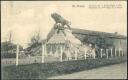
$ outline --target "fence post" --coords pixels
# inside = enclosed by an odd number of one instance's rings
[[[107,57],[108,60],[108,49],[106,49]]]
[[[43,44],[42,45],[42,63],[44,63],[44,48],[45,48]]]
[[[60,48],[60,60],[62,63],[62,45]]]
[[[68,60],[71,60],[72,59],[71,54],[69,48],[68,51],[69,55]]]
[[[101,59],[103,56],[103,52],[102,54],[103,49],[100,49]]]
[[[115,56],[117,56],[116,49],[115,47]]]
[[[111,57],[113,57],[113,51],[112,53],[113,49],[111,47]]]
[[[86,48],[84,49],[85,53],[85,60],[86,58]]]
[[[44,49],[44,55],[47,56],[47,44],[43,45],[45,46]]]
[[[119,57],[120,55],[120,47],[119,49]]]
[[[95,60],[96,52],[95,54],[95,49],[93,49],[93,57]]]
[[[75,51],[75,60],[77,60],[77,48]]]
[[[18,65],[18,61],[19,49],[19,44],[17,44],[17,48],[16,55],[16,67]]]

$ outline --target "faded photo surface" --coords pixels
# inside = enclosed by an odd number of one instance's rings
[[[2,79],[127,79],[127,66],[126,62],[127,58],[126,59],[127,51],[127,1],[1,1],[1,40],[2,48],[1,46],[2,75]]]

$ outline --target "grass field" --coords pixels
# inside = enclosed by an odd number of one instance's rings
[[[94,59],[80,60],[59,62],[49,63],[42,63],[44,64],[38,63],[30,64],[26,65],[22,65],[16,66],[14,65],[10,66],[2,67],[2,75],[1,73],[2,79],[45,79],[49,77],[63,74],[69,74],[75,72],[86,70],[87,70],[98,67],[110,65],[124,62],[128,59],[125,57],[112,57],[114,58],[104,59],[105,58],[99,59]]]

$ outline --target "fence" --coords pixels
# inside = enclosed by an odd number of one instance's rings
[[[55,58],[51,56],[52,57],[44,57],[40,56],[36,56],[34,57],[30,57],[18,59],[18,64],[17,63],[17,61],[16,63],[17,58],[12,58],[2,59],[2,61],[1,61],[3,66],[10,65],[15,65],[15,64],[20,65],[28,64],[37,63],[43,63],[46,62],[44,63],[48,62],[61,61],[61,62],[64,61],[66,61],[61,59],[60,61],[61,56],[60,58]],[[100,54],[98,54],[100,56],[96,57],[98,55],[95,53],[93,51],[93,58],[92,56],[93,59],[98,58],[110,58],[118,56],[125,56],[125,53],[128,53],[124,50],[119,48],[120,49],[100,49],[100,53],[99,51]],[[72,60],[80,60],[76,57],[79,55],[75,54],[75,59],[69,59]],[[88,58],[86,52],[85,53],[85,57],[84,55],[85,59],[84,57],[85,60]],[[42,59],[44,59],[43,62],[42,61]],[[67,62],[69,60],[68,58]]]
[[[18,59],[18,64],[22,64],[20,65],[26,64],[39,63],[41,63],[41,56],[37,56],[39,57],[30,57],[26,58]],[[15,65],[16,63],[16,58],[5,58],[7,59],[3,59],[1,60],[2,66]]]

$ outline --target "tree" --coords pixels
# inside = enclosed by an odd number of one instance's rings
[[[30,39],[30,43],[28,44],[29,46],[27,49],[26,47],[25,54],[29,55],[27,54],[32,55],[34,55],[39,53],[41,48],[42,43],[41,40],[40,31],[36,32],[38,31],[34,32],[34,36],[33,34],[32,37]]]
[[[97,34],[96,43],[100,48],[105,48],[106,46],[105,39],[105,35],[101,34],[99,34],[98,36]]]
[[[88,33],[84,38],[84,40],[83,38],[84,44],[89,43],[91,43],[89,41],[89,37],[90,37]]]
[[[41,39],[40,35],[40,31],[36,32],[35,31],[34,36],[33,34],[30,41],[31,41],[29,44],[29,46],[33,46],[31,45],[40,43]]]
[[[10,41],[4,41],[6,42],[1,42],[1,58],[15,58],[16,56],[16,49],[17,45],[13,43],[8,42]],[[20,51],[24,49],[23,48],[20,44],[19,49]]]

